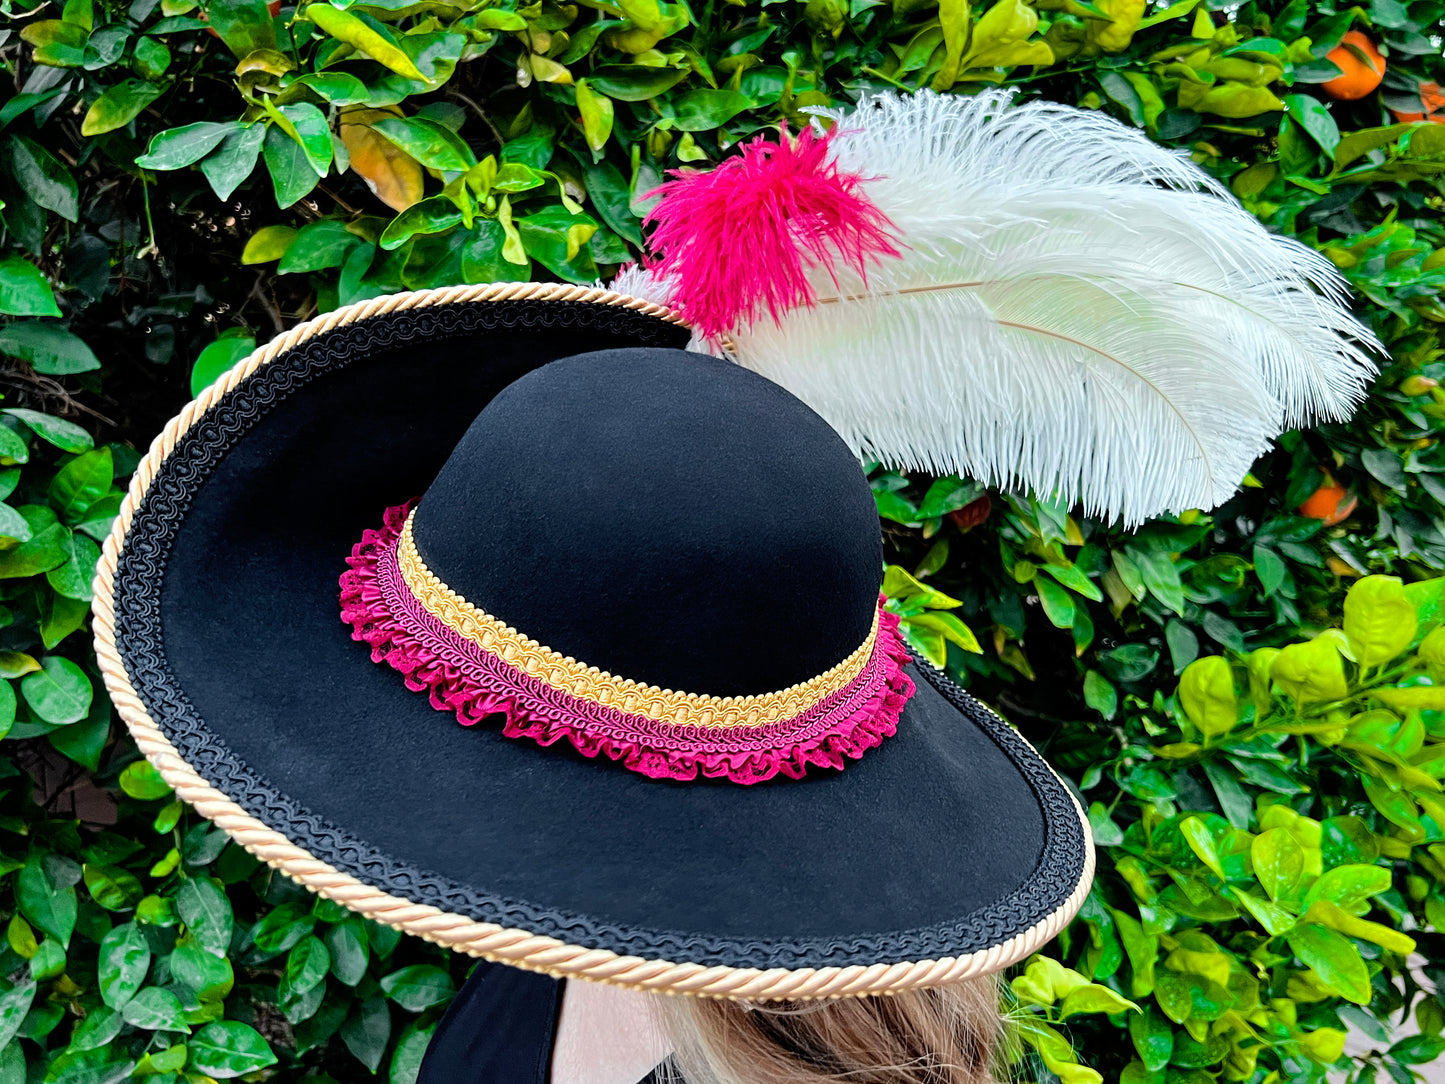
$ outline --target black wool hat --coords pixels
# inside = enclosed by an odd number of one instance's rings
[[[311,889],[372,918],[471,954],[538,971],[653,990],[742,998],[829,997],[938,985],[1006,967],[1053,937],[1084,902],[1094,867],[1088,824],[1070,791],[1013,729],[926,663],[912,661],[878,593],[883,559],[874,500],[855,456],[822,418],[777,385],[732,363],[683,350],[689,333],[666,308],[598,289],[523,283],[399,295],[345,308],[292,330],[242,363],[170,422],[140,466],[99,565],[95,629],[106,686],[145,754],[180,796],[256,855]]]

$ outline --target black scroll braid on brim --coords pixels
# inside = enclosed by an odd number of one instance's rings
[[[766,941],[622,925],[494,894],[449,880],[378,849],[315,814],[247,766],[200,719],[167,663],[161,619],[161,600],[168,558],[193,497],[220,461],[262,417],[297,390],[358,358],[447,338],[521,327],[576,328],[590,347],[614,334],[648,345],[677,345],[686,332],[645,315],[584,303],[489,302],[413,310],[377,316],[311,338],[257,370],[188,429],[160,465],[134,516],[119,558],[116,594],[116,637],[129,677],[146,710],[186,762],[224,795],[321,861],[387,893],[469,918],[630,956],[739,968],[817,968],[958,957],[998,945],[1045,922],[1075,894],[1085,873],[1086,840],[1076,805],[1060,781],[1009,726],[929,665],[914,666],[930,685],[995,744],[1028,783],[1044,817],[1045,836],[1035,873],[1002,899],[973,911],[957,922],[868,936],[792,938]]]

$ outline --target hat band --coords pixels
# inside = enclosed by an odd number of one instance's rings
[[[857,679],[872,652],[880,623],[876,612],[867,638],[847,659],[811,680],[771,694],[722,697],[677,692],[618,677],[547,648],[475,606],[447,586],[428,568],[416,549],[413,535],[414,509],[407,515],[397,547],[397,567],[408,589],[424,609],[452,631],[554,689],[608,707],[681,726],[717,727],[760,726],[795,718]]]
[[[348,560],[351,569],[341,577],[342,618],[353,627],[352,638],[370,644],[373,658],[401,672],[409,689],[429,692],[432,705],[470,726],[496,713],[505,716],[503,734],[549,745],[564,738],[588,757],[603,754],[653,778],[690,779],[701,775],[751,783],[780,774],[798,778],[812,765],[838,768],[893,733],[914,684],[902,671],[909,658],[898,631],[898,618],[879,607],[867,639],[849,657],[822,675],[780,692],[755,696],[719,697],[675,692],[619,678],[548,649],[461,598],[428,570],[411,541],[410,521],[415,502],[387,510],[382,530],[366,532]]]

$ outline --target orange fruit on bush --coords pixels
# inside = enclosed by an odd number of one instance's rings
[[[1386,62],[1372,41],[1360,31],[1351,31],[1342,37],[1341,44],[1327,54],[1327,59],[1342,69],[1342,74],[1323,84],[1323,90],[1333,98],[1344,100],[1357,100],[1373,92],[1380,84],[1386,69]]]
[[[1336,482],[1326,481],[1308,498],[1298,508],[1299,513],[1304,516],[1321,520],[1325,526],[1333,526],[1343,521],[1353,512],[1357,505],[1357,497]]]
[[[1445,94],[1442,94],[1439,84],[1434,82],[1424,82],[1417,85],[1422,104],[1425,109],[1424,113],[1403,112],[1395,109],[1389,110],[1398,122],[1407,123],[1419,122],[1427,119],[1435,123],[1445,123],[1445,113],[1438,112],[1445,106]]]

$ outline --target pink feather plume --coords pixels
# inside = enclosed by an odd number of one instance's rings
[[[865,278],[868,264],[898,255],[892,222],[859,190],[860,177],[839,171],[828,155],[828,136],[805,130],[791,140],[784,126],[778,143],[760,138],[745,145],[740,154],[709,172],[679,171],[652,193],[662,196],[645,221],[654,227],[648,243],[656,255],[649,269],[674,281],[673,303],[696,330],[712,340],[759,317],[764,310],[775,319],[791,309],[815,304],[816,296],[807,273],[820,267],[835,279],[839,261]]]

